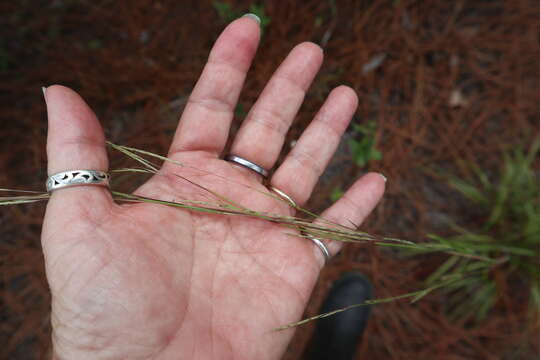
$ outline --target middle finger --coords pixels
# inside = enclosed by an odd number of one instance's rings
[[[322,63],[323,55],[320,47],[312,43],[307,42],[296,46],[287,57],[276,71],[245,119],[231,147],[231,153],[246,159],[268,170],[272,168],[280,153],[287,132],[303,101],[307,90],[312,82]]]

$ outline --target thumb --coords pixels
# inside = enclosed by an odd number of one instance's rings
[[[108,161],[103,131],[94,113],[77,93],[66,87],[55,85],[44,89],[45,100],[47,105],[48,123],[47,152],[49,176],[59,172],[73,170],[93,170],[108,171]],[[77,186],[55,190],[52,194],[47,210],[48,213],[58,210],[65,213],[69,211],[75,216],[80,211],[74,211],[78,208],[85,209],[92,208],[94,213],[99,213],[100,207],[112,204],[112,199],[107,188],[100,186]]]

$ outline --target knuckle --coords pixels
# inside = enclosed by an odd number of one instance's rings
[[[216,112],[223,113],[231,111],[232,105],[228,100],[218,97],[210,97],[202,98],[190,97],[188,103],[194,105],[199,106],[211,112]]]
[[[255,111],[249,116],[249,121],[255,123],[264,127],[272,132],[276,133],[281,136],[284,136],[287,132],[289,127],[289,123],[285,117],[282,113],[274,109],[270,108],[260,108]]]
[[[306,152],[299,150],[295,150],[290,155],[292,160],[298,163],[302,167],[313,173],[317,178],[323,173],[323,169],[320,165],[319,161],[312,155]]]

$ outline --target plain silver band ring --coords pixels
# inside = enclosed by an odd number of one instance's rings
[[[298,208],[298,206],[294,200],[288,195],[284,192],[275,187],[270,185],[269,188],[271,191],[276,193],[279,197],[287,202],[294,208]]]
[[[321,251],[325,259],[325,263],[329,261],[331,257],[330,253],[327,247],[323,242],[323,241],[309,234],[305,233],[305,236],[311,240]]]
[[[48,193],[62,188],[76,186],[88,185],[109,186],[110,179],[110,175],[106,172],[95,170],[71,170],[62,172],[49,176],[46,182],[46,188]]]
[[[257,173],[265,178],[269,175],[269,171],[254,163],[241,157],[234,155],[230,154],[226,156],[225,155],[225,160],[228,161],[233,162],[244,167],[249,169]]]

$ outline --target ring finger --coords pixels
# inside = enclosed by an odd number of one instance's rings
[[[318,46],[312,43],[302,43],[293,49],[274,74],[245,119],[231,147],[231,153],[246,159],[266,169],[271,169],[277,159],[282,148],[285,136],[304,99],[306,92],[313,80],[321,65],[323,56],[322,51]]]
[[[318,113],[283,162],[272,176],[271,185],[287,194],[301,207],[309,198],[318,180],[334,153],[344,132],[348,125],[357,107],[358,101],[355,91],[346,86],[340,86],[332,91]]]

